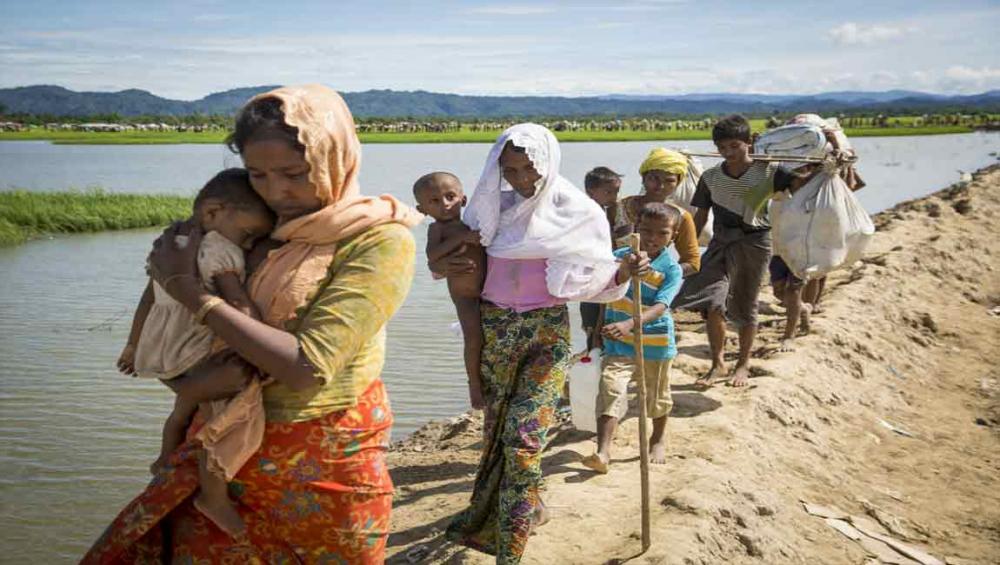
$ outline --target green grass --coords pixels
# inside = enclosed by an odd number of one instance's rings
[[[15,245],[44,233],[72,233],[127,229],[159,226],[190,216],[192,199],[188,197],[160,195],[142,195],[111,193],[99,190],[60,192],[33,192],[16,190],[12,191],[0,191],[0,245]]]
[[[845,128],[844,131],[848,137],[881,137],[904,136],[915,136],[948,134],[969,133],[975,130],[965,126],[920,126],[904,127],[900,127],[876,128],[869,127],[863,128]]]
[[[46,131],[41,128],[20,132],[0,132],[0,140],[44,140],[59,144],[90,144],[105,145],[128,144],[179,144],[183,143],[220,144],[225,140],[226,132],[123,132],[119,133],[103,132]],[[710,139],[710,130],[688,131],[596,131],[556,132],[559,141],[568,142],[662,141],[705,140]],[[361,133],[360,138],[363,143],[489,143],[495,140],[500,131],[471,131],[467,126],[458,131],[439,133]],[[883,128],[868,127],[845,129],[848,137],[930,135],[972,132],[971,128],[963,126],[910,126],[908,121],[900,126]],[[750,120],[754,131],[764,131],[764,120]]]

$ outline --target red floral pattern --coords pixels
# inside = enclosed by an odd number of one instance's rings
[[[359,400],[357,406],[305,422],[267,423],[262,448],[252,457],[230,484],[230,493],[248,527],[249,542],[240,546],[192,507],[191,496],[197,488],[197,445],[190,441],[181,446],[143,492],[124,508],[83,559],[82,563],[156,563],[170,561],[187,564],[300,563],[383,563],[392,501],[392,486],[385,460],[392,417],[383,383],[377,379]]]

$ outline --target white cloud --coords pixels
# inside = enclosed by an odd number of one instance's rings
[[[829,30],[828,35],[835,43],[842,45],[869,45],[888,41],[900,38],[907,34],[915,32],[916,28],[910,27],[876,24],[859,24],[852,22],[847,22]]]
[[[1000,69],[987,67],[974,68],[963,66],[952,66],[946,70],[945,76],[950,79],[969,82],[990,81],[995,81],[1000,80]]]
[[[978,68],[958,65],[947,68],[943,74],[945,88],[950,91],[957,91],[967,93],[976,93],[988,90],[1000,89],[1000,68],[996,68],[984,66]]]

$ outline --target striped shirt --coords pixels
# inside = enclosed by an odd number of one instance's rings
[[[658,318],[643,325],[643,352],[645,360],[660,360],[673,359],[677,353],[674,335],[674,324],[668,307],[679,291],[683,280],[682,269],[678,263],[665,248],[651,263],[649,272],[643,276],[640,295],[643,306],[648,307],[661,303],[667,306],[667,310]],[[604,325],[632,319],[633,300],[631,286],[625,297],[606,305]],[[625,342],[604,337],[604,356],[634,357],[634,349],[631,337],[627,337]],[[614,252],[616,257],[623,258],[630,252],[628,247],[619,249]]]
[[[764,184],[771,184],[774,190],[784,190],[789,186],[793,177],[790,172],[772,163],[756,161],[740,177],[734,178],[724,171],[724,162],[705,171],[700,180],[691,204],[699,208],[711,208],[715,219],[715,229],[741,227],[745,232],[766,230],[770,228],[766,205],[757,214],[744,198],[752,189]]]

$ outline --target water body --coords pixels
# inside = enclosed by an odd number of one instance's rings
[[[239,158],[220,145],[146,145],[124,146],[54,145],[47,142],[0,141],[0,189],[59,190],[100,187],[114,192],[192,194],[220,169],[240,165]],[[948,135],[876,138],[856,138],[852,142],[862,158],[858,168],[870,185],[858,196],[869,212],[877,212],[905,198],[920,197],[957,179],[957,170],[970,171],[996,160],[988,154],[1000,150],[1000,133],[973,133]],[[365,146],[360,180],[366,193],[387,192],[411,201],[410,188],[417,177],[431,170],[447,170],[457,174],[471,191],[480,173],[488,144],[375,144]],[[668,142],[563,143],[562,174],[581,186],[585,172],[600,163],[626,174],[624,193],[635,192],[639,186],[638,166],[651,148],[664,145],[700,151],[714,150],[710,141]],[[705,160],[707,166],[716,161]]]
[[[117,375],[113,364],[127,335],[132,312],[145,283],[142,264],[157,229],[56,237],[0,250],[0,540],[5,552],[0,562],[75,562],[118,510],[147,484],[147,468],[157,452],[162,422],[171,405],[171,395],[161,384]],[[239,165],[239,160],[218,146],[61,146],[32,142],[0,142],[0,187],[51,190],[100,186],[112,191],[190,194],[221,167]],[[402,437],[429,419],[452,416],[467,408],[460,340],[448,327],[455,318],[444,284],[432,282],[424,266],[425,229],[418,229],[418,274],[408,300],[389,326],[389,353],[384,374],[396,414],[395,437]],[[858,195],[870,212],[937,190],[958,178],[957,170],[970,171],[997,160],[988,154],[1000,148],[1000,133],[903,138],[862,138],[854,143],[863,157],[859,168],[870,185]],[[409,202],[411,182],[426,171],[444,169],[457,173],[471,191],[489,146],[481,144],[448,145],[366,145],[361,181],[366,192],[389,192]],[[657,142],[563,144],[563,174],[579,184],[587,169],[602,163],[626,174],[623,194],[638,192],[638,164]],[[683,144],[694,150],[710,150],[708,141]]]

